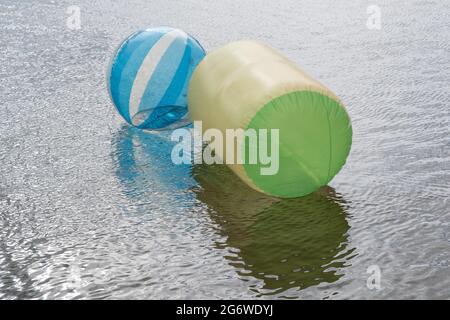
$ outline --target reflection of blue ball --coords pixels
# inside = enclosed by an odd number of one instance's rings
[[[163,27],[139,31],[133,34],[123,42],[113,57],[108,75],[108,84],[111,98],[121,116],[130,124],[142,129],[167,129],[182,126],[189,123],[187,115],[187,91],[190,78],[195,68],[205,55],[205,51],[196,40],[181,30]]]

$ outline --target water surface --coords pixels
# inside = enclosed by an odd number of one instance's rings
[[[105,298],[299,298],[304,299],[383,298],[450,298],[450,114],[449,109],[450,3],[443,1],[378,1],[381,11],[381,30],[370,30],[366,27],[368,2],[337,3],[333,1],[193,1],[174,2],[160,1],[76,1],[81,10],[81,30],[70,30],[66,27],[67,9],[73,1],[0,1],[0,295],[2,299],[47,298]],[[162,25],[178,27],[196,36],[208,51],[238,39],[255,39],[271,44],[337,93],[345,103],[353,122],[354,142],[347,164],[329,186],[303,199],[279,200],[251,191],[223,166],[174,166],[170,161],[171,144],[167,133],[153,135],[128,128],[112,108],[106,88],[105,74],[109,58],[123,38],[139,28]],[[381,290],[370,290],[366,285],[368,267],[375,265],[381,269]]]

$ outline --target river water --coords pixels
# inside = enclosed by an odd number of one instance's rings
[[[450,298],[450,71],[450,1],[375,1],[380,10],[380,29],[367,28],[367,1],[342,2],[309,0],[269,1],[126,1],[0,1],[0,299],[72,299],[241,298],[362,299]],[[195,36],[208,51],[238,39],[257,39],[275,47],[337,93],[344,102],[352,120],[354,136],[352,150],[344,168],[327,187],[305,198],[282,200],[270,198],[250,190],[224,166],[176,166],[171,163],[169,133],[151,134],[128,128],[114,110],[106,91],[105,71],[116,46],[128,35],[139,28],[160,25],[176,26]],[[66,26],[67,7],[76,4],[80,9],[81,28],[73,31]],[[381,289],[366,285],[374,270],[379,271]]]

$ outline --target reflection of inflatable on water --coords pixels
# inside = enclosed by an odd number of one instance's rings
[[[135,128],[124,125],[121,129],[115,136],[113,157],[115,162],[116,174],[128,194],[135,195],[140,193],[159,192],[172,192],[175,194],[187,190],[196,183],[190,176],[190,165],[175,165],[171,160],[171,151],[174,143],[170,141],[170,137],[167,132],[151,133],[145,132]]]
[[[323,282],[330,283],[337,281],[342,275],[342,271],[352,252],[347,246],[347,234],[349,227],[345,215],[346,204],[343,199],[328,187],[308,196],[297,199],[279,199],[266,196],[251,189],[244,184],[224,166],[211,166],[203,165],[193,167],[193,175],[200,185],[196,190],[197,198],[208,205],[211,216],[226,240],[222,243],[218,243],[218,247],[228,250],[227,258],[243,277],[251,276],[262,281],[263,286],[256,286],[252,289],[261,294],[277,294],[292,288],[303,289]]]
[[[137,201],[154,202],[154,192],[164,193],[170,196],[169,202],[177,201],[186,204],[186,200],[196,198],[206,205],[211,219],[217,227],[215,229],[225,240],[216,242],[217,246],[244,281],[250,277],[257,280],[248,282],[251,289],[260,294],[279,294],[291,289],[302,289],[322,283],[333,283],[341,277],[352,252],[348,247],[347,233],[349,228],[345,215],[347,205],[343,199],[330,188],[322,189],[318,192],[298,199],[281,199],[267,196],[252,189],[245,184],[224,165],[174,165],[170,158],[171,150],[174,144],[167,135],[146,133],[136,129],[124,126],[116,135],[113,157],[117,168],[116,173],[127,196]]]

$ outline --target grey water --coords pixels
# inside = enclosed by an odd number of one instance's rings
[[[161,1],[85,1],[8,1],[0,0],[0,299],[148,299],[167,298],[394,299],[450,299],[450,1],[320,1],[315,0],[257,1]],[[328,187],[304,198],[285,200],[271,198],[250,190],[224,166],[178,166],[171,164],[169,133],[151,134],[129,128],[115,111],[108,97],[105,74],[111,56],[121,40],[139,28],[164,25],[180,28],[195,36],[208,51],[234,40],[253,39],[270,44],[341,96],[352,120],[354,136],[352,150],[345,166]],[[66,25],[71,4],[80,7],[80,29],[73,30]],[[380,29],[367,28],[371,2],[380,8]],[[373,269],[378,271],[380,288],[372,286]]]

